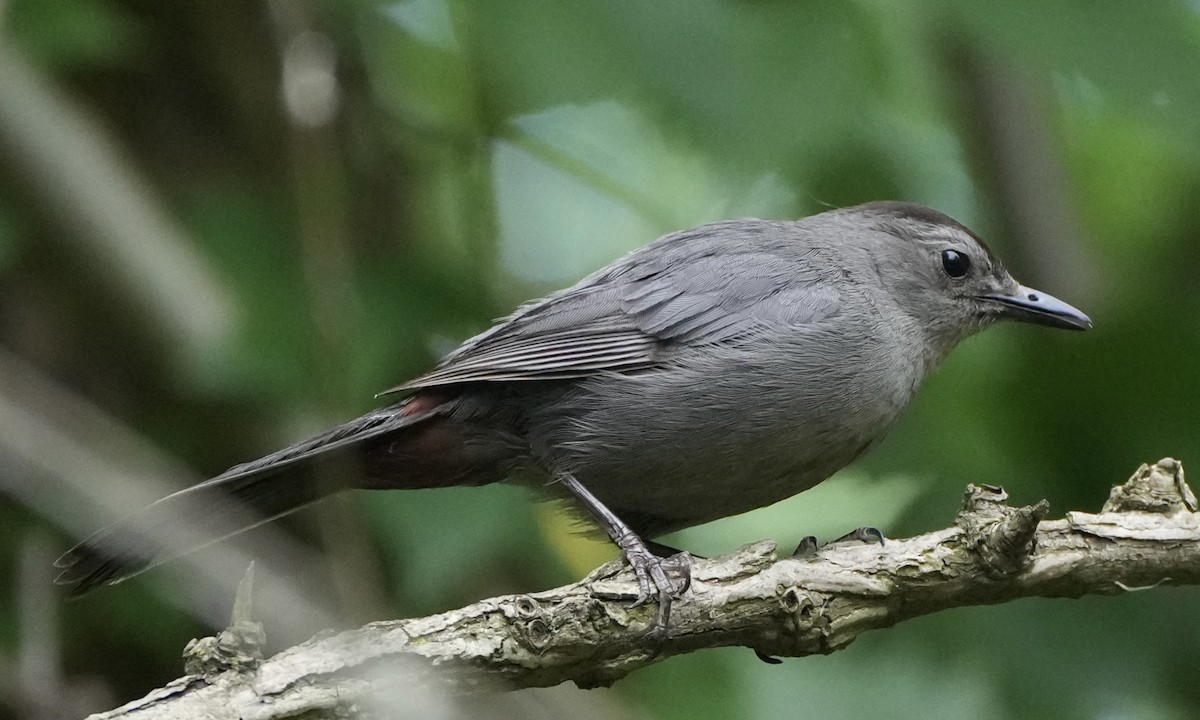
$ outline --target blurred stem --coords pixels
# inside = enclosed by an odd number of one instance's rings
[[[969,41],[959,42],[945,62],[962,89],[962,117],[974,122],[963,122],[962,135],[967,142],[974,145],[977,175],[994,198],[1000,222],[1014,242],[1015,258],[1011,266],[1023,281],[1035,286],[1049,285],[1076,303],[1091,304],[1094,274],[1082,249],[1082,233],[1070,193],[1070,183],[1055,136],[1050,90],[1017,62],[1002,60]]]
[[[1039,84],[1027,73],[990,53],[979,53],[967,69],[972,74],[985,129],[986,156],[1005,209],[1005,219],[1013,227],[1014,236],[1030,240],[1023,248],[1032,281],[1040,287],[1051,282],[1063,293],[1081,303],[1090,299],[1090,274],[1082,251],[1081,232],[1069,189],[1070,183],[1052,122],[1054,115],[1049,88]]]
[[[0,144],[16,180],[23,181],[43,206],[44,215],[68,231],[50,236],[73,242],[71,250],[96,262],[79,264],[104,279],[169,342],[163,345],[175,349],[176,360],[210,356],[224,347],[232,330],[233,302],[226,289],[172,219],[108,133],[55,87],[52,79],[33,66],[0,37]]]
[[[293,186],[297,216],[297,230],[311,309],[314,332],[313,348],[321,407],[340,415],[350,406],[350,364],[347,352],[358,336],[357,327],[358,307],[353,291],[353,271],[345,225],[345,208],[342,197],[340,160],[332,133],[326,128],[306,129],[293,125],[290,132]]]
[[[60,667],[58,605],[54,602],[52,566],[55,554],[47,538],[42,533],[35,533],[26,539],[21,548],[18,585],[19,651],[17,662],[18,684],[28,718],[52,718],[61,716],[61,708],[67,699]]]
[[[428,81],[447,76],[456,80],[442,88],[444,106],[454,110],[446,114],[434,114],[438,124],[398,126],[398,139],[418,181],[407,191],[415,227],[407,228],[409,236],[423,245],[420,251],[458,278],[454,302],[475,311],[490,307],[499,239],[493,185],[492,153],[495,140],[502,135],[502,121],[495,119],[486,104],[487,93],[483,85],[486,74],[477,55],[479,31],[469,3],[453,0],[446,0],[456,41],[456,52],[435,57],[421,56],[430,64],[414,64],[414,72],[428,73]]]
[[[346,179],[335,126],[338,97],[336,58],[331,40],[310,28],[312,11],[308,4],[278,1],[270,2],[282,63],[281,90],[287,114],[293,193],[297,215],[297,231],[313,321],[313,357],[317,381],[316,398],[323,420],[333,411],[340,416],[350,404],[352,366],[346,352],[357,345],[357,318],[360,312],[353,291],[353,268],[349,248],[344,190]],[[350,502],[340,496],[317,506],[318,521],[340,605],[347,618],[358,622],[386,615],[380,570]]]

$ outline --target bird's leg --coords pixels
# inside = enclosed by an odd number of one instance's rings
[[[651,584],[657,592],[658,609],[654,624],[656,630],[666,631],[672,602],[689,588],[690,582],[690,566],[684,553],[673,555],[672,563],[683,577],[676,582],[667,573],[668,562],[656,556],[639,536],[575,478],[570,473],[558,473],[557,478],[606,532],[615,544],[619,547],[632,568],[638,581],[639,595],[631,607],[637,607],[650,601],[652,597]]]

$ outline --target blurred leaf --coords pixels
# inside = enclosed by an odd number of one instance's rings
[[[1177,212],[1195,187],[1193,179],[1200,164],[1200,156],[1191,133],[1163,127],[1149,128],[1119,113],[1069,105],[1069,158],[1082,195],[1095,257],[1121,275],[1122,281],[1111,289],[1118,293],[1136,293],[1152,285],[1164,262],[1175,250],[1178,240],[1172,229],[1180,223]],[[1114,306],[1122,305],[1120,297],[1105,297]]]
[[[375,102],[405,124],[418,131],[470,135],[479,117],[471,68],[463,52],[448,0],[409,0],[405,2],[383,4],[373,7],[363,14],[361,29]]]
[[[581,577],[605,562],[616,559],[620,552],[613,543],[603,537],[602,532],[584,522],[564,504],[547,502],[539,504],[535,510],[538,526],[545,541],[562,560],[574,578]]]
[[[675,533],[664,540],[665,544],[709,556],[728,552],[745,544],[765,538],[776,539],[780,556],[789,556],[804,536],[813,535],[822,543],[839,537],[859,527],[875,527],[891,538],[896,522],[929,485],[925,480],[899,475],[873,478],[854,470],[847,470],[807,491],[767,507]]]
[[[26,52],[41,63],[64,70],[93,69],[97,66],[115,67],[129,64],[142,53],[142,34],[136,22],[124,8],[107,0],[10,0],[6,8],[5,29]]]
[[[188,198],[185,223],[238,297],[242,317],[234,354],[223,365],[204,368],[212,374],[201,379],[226,391],[259,393],[276,398],[284,406],[302,404],[310,376],[311,327],[307,292],[303,281],[298,250],[287,242],[289,209],[269,201],[255,188],[229,184],[196,188]]]
[[[969,11],[960,13],[977,41],[992,48],[999,56],[1047,68],[1078,88],[1088,87],[1094,101],[1119,104],[1123,112],[1147,121],[1166,117],[1195,129],[1200,116],[1200,86],[1194,81],[1200,74],[1200,16],[1189,3],[1168,1],[1132,3],[1121,0],[1094,0],[1085,3],[1072,0],[1008,0],[971,5]]]
[[[381,13],[394,21],[414,37],[431,46],[452,52],[460,49],[453,26],[447,0],[404,0],[381,7]]]
[[[536,524],[533,518],[534,497],[526,490],[510,486],[494,486],[364,494],[364,509],[379,531],[378,538],[398,595],[408,613],[437,612],[478,598],[472,595],[529,590],[528,583],[543,584],[558,569],[529,561],[529,557],[545,557],[536,540]],[[524,577],[525,587],[513,581],[513,577]]]
[[[668,661],[647,667],[623,680],[619,686],[622,690],[638,700],[651,717],[661,720],[694,720],[698,718],[730,718],[751,717],[752,705],[737,683],[733,682],[733,673],[741,657],[748,656],[760,666],[764,666],[748,648],[733,647],[717,649],[673,657]],[[792,707],[779,716],[784,717],[797,716],[797,708]]]
[[[798,707],[824,720],[859,720],[863,718],[896,716],[896,708],[921,708],[920,718],[955,720],[963,718],[985,720],[1005,717],[1000,689],[992,679],[972,663],[952,662],[941,652],[923,651],[895,636],[904,634],[908,626],[901,626],[896,632],[869,635],[859,639],[847,650],[828,656],[816,656],[786,661],[779,668],[765,668],[749,651],[739,658],[734,670],[740,693],[751,706],[746,714],[751,717],[779,717]]]
[[[494,97],[503,116],[522,115],[561,105],[615,98],[660,107],[671,124],[699,142],[699,146],[731,165],[802,175],[807,161],[854,128],[853,118],[860,107],[880,89],[884,73],[870,18],[851,3],[773,3],[768,7],[711,0],[640,3],[627,0],[589,0],[573,3],[569,12],[553,0],[528,0],[517,3],[474,2],[479,25],[490,30],[479,39],[488,86],[504,90]]]
[[[748,216],[782,217],[794,204],[794,196],[778,176],[744,177],[689,149],[684,142],[666,137],[640,113],[613,101],[584,106],[565,106],[518,118],[495,145],[493,162],[496,202],[502,239],[501,262],[509,272],[530,283],[547,284],[574,280],[663,233],[722,218]]]

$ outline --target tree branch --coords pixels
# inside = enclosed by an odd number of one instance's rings
[[[702,648],[739,645],[754,649],[766,660],[841,650],[863,632],[952,607],[998,603],[1022,597],[1076,597],[1088,594],[1115,594],[1160,584],[1200,584],[1200,513],[1177,460],[1165,459],[1151,466],[1143,465],[1125,485],[1115,487],[1099,515],[1070,511],[1064,519],[1042,522],[1048,503],[1012,509],[1002,488],[969,485],[955,526],[916,537],[879,544],[840,542],[799,557],[776,557],[774,544],[765,540],[712,560],[694,560],[691,588],[674,604],[666,636],[647,634],[654,607],[628,608],[638,589],[629,571],[618,563],[608,563],[577,583],[541,593],[497,597],[435,616],[377,623],[308,641],[261,662],[253,653],[258,636],[243,646],[248,621],[242,616],[220,636],[193,642],[188,676],[99,718],[221,717],[250,718],[375,716],[370,709],[413,683],[461,692],[503,688],[551,686],[569,680],[584,688],[607,685],[646,665]]]

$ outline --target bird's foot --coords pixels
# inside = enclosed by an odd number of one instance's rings
[[[557,479],[582,505],[605,531],[622,552],[635,573],[639,589],[638,597],[630,607],[635,608],[656,599],[659,606],[649,633],[665,638],[672,603],[691,586],[691,558],[685,553],[678,553],[667,559],[658,558],[637,534],[570,473],[562,472],[557,475]]]
[[[635,608],[655,600],[658,606],[650,632],[666,634],[672,603],[691,587],[691,558],[687,553],[679,552],[668,558],[659,558],[637,536],[630,536],[621,544],[625,556],[636,576],[639,588],[639,596],[629,607]]]
[[[807,536],[802,539],[791,557],[800,558],[809,558],[814,557],[819,549],[826,546],[841,543],[850,542],[877,543],[882,546],[885,538],[879,529],[872,527],[860,527],[823,545],[819,544],[814,536]]]

